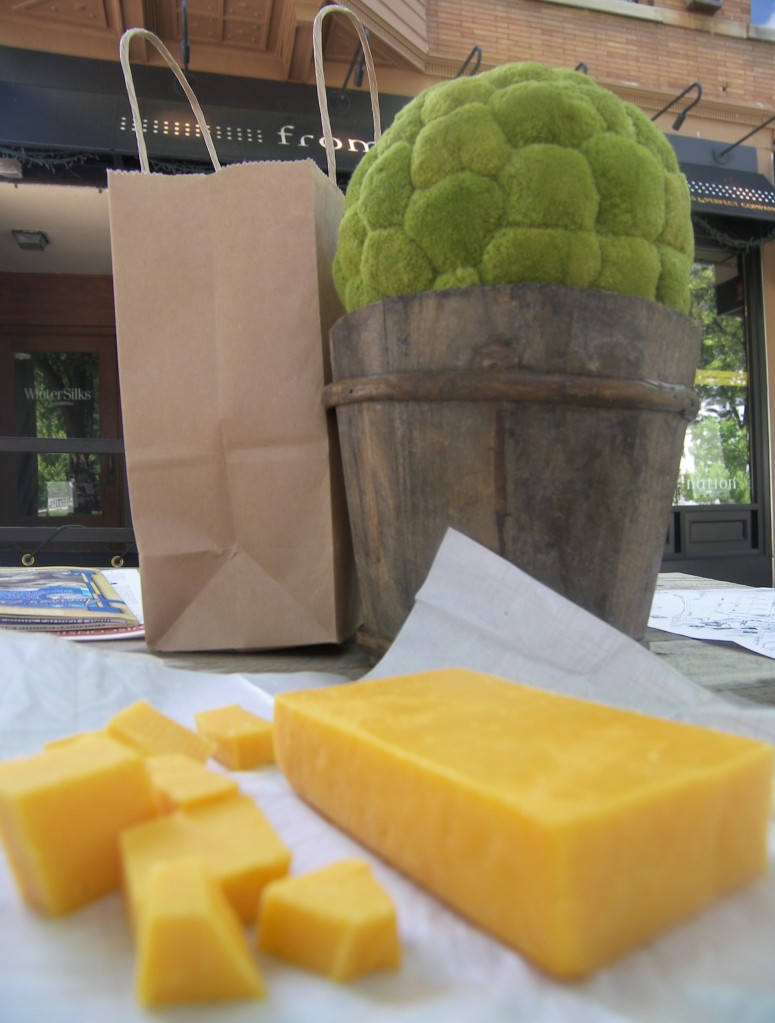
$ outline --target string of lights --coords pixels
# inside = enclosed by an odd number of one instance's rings
[[[702,228],[710,238],[722,245],[734,251],[742,253],[752,252],[775,239],[775,228],[766,235],[750,238],[739,238],[718,229],[701,215],[695,212],[693,216],[696,224]]]
[[[0,158],[16,159],[23,167],[43,169],[53,174],[60,170],[68,170],[88,164],[105,164],[110,161],[110,156],[90,152],[47,150],[30,150],[23,147],[17,148],[0,145]],[[160,173],[174,174],[187,173],[206,173],[209,165],[193,162],[150,158],[151,169]]]

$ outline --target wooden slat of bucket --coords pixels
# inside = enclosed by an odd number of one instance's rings
[[[636,639],[642,639],[659,569],[687,422],[698,408],[692,389],[701,331],[689,318],[635,297],[542,286],[520,285],[412,295],[379,303],[339,319],[331,333],[333,376],[324,400],[336,409],[363,609],[365,645],[384,650],[405,620],[448,526],[454,527]]]

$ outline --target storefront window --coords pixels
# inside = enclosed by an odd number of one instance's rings
[[[733,505],[748,504],[752,501],[749,379],[742,283],[735,257],[726,260],[695,263],[692,276],[692,315],[703,327],[702,349],[695,384],[701,403],[697,419],[688,426],[675,500],[676,505]]]
[[[15,436],[43,438],[57,442],[60,449],[54,452],[30,453],[19,457],[17,487],[18,515],[42,519],[74,515],[98,515],[102,512],[99,457],[95,454],[79,450],[76,444],[68,451],[65,441],[91,439],[100,437],[100,401],[99,356],[94,352],[40,352],[18,351],[14,354]]]
[[[0,339],[0,558],[16,559],[19,548],[23,554],[52,543],[80,549],[100,537],[113,530],[116,543],[133,542],[126,491],[123,442],[121,432],[115,345],[113,336],[11,332]],[[45,554],[56,557],[53,546]]]

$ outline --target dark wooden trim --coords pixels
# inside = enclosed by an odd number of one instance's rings
[[[0,452],[45,453],[57,453],[68,454],[72,453],[97,454],[124,454],[124,441],[120,438],[75,438],[63,439],[18,437],[0,436]]]
[[[99,328],[110,333],[115,333],[115,318],[112,276],[91,275],[0,273],[0,303],[4,331],[21,327],[33,327],[37,330],[50,326],[65,334],[67,328],[76,328],[82,332]]]

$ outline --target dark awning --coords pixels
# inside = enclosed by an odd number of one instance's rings
[[[0,148],[55,150],[136,157],[137,147],[126,88],[118,61],[95,60],[0,47]],[[326,161],[316,86],[202,73],[192,75],[192,86],[204,110],[220,160],[224,163],[260,160],[314,159],[325,169]],[[173,74],[165,67],[138,65],[133,70],[150,159],[210,163],[194,116]],[[339,171],[351,172],[374,138],[369,89],[326,89]],[[383,130],[408,101],[408,97],[379,94],[379,104]]]
[[[775,221],[775,188],[764,175],[752,171],[680,162],[681,168],[687,179],[690,189],[693,211],[755,219],[761,221]]]

